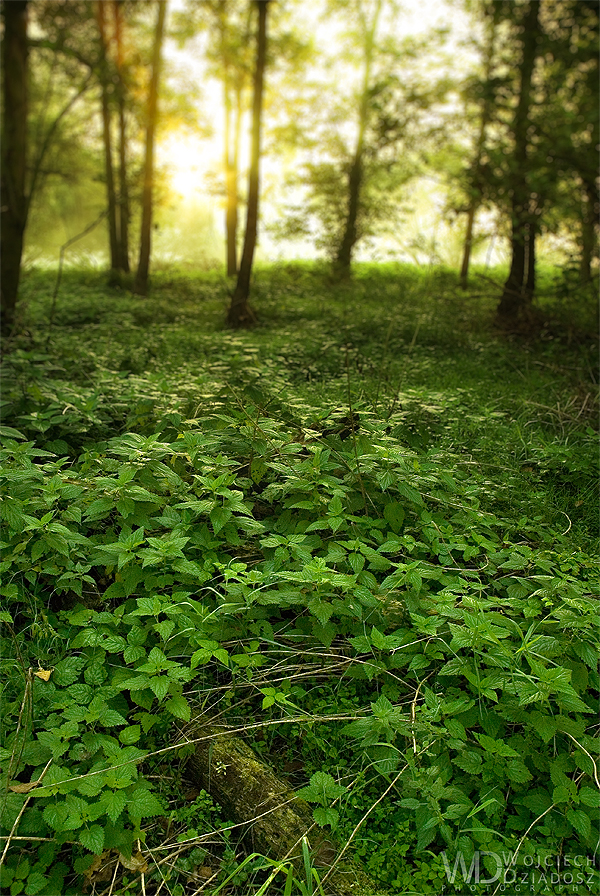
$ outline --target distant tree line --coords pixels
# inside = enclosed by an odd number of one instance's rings
[[[31,203],[53,179],[68,180],[88,163],[104,183],[110,271],[114,281],[129,273],[132,259],[131,217],[139,216],[139,251],[131,288],[141,296],[148,293],[153,213],[156,197],[155,147],[158,124],[186,104],[186,96],[174,96],[163,71],[163,43],[167,35],[191,46],[202,36],[209,75],[221,80],[224,128],[223,165],[227,275],[236,279],[227,320],[234,327],[251,325],[256,317],[249,303],[252,266],[259,226],[260,162],[265,149],[295,157],[293,180],[305,197],[295,206],[290,202],[279,228],[282,236],[316,235],[317,246],[328,253],[335,278],[349,277],[357,247],[372,235],[401,231],[399,212],[408,181],[433,170],[446,181],[449,200],[466,221],[460,283],[466,288],[480,209],[495,209],[505,223],[510,245],[510,270],[498,302],[498,315],[509,321],[527,314],[535,295],[536,247],[541,233],[566,230],[577,238],[580,279],[590,279],[597,249],[599,108],[598,47],[599,0],[454,0],[472,19],[477,62],[466,75],[450,75],[443,69],[444,35],[402,36],[402,18],[392,0],[330,0],[322,5],[322,19],[340,35],[326,61],[317,57],[312,37],[303,35],[294,17],[302,3],[283,8],[266,0],[188,0],[186,12],[167,19],[167,0],[140,4],[127,0],[3,0],[2,276],[2,334],[11,334],[17,319],[19,276]],[[247,191],[241,189],[241,141],[245,114],[252,120]],[[318,75],[323,60],[337,74],[337,85]],[[246,206],[243,241],[240,236],[241,207]],[[79,115],[79,133],[68,132]]]

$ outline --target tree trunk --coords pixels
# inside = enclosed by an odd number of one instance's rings
[[[478,203],[473,199],[468,210],[467,224],[462,262],[460,276],[460,288],[466,290],[468,286],[468,277],[472,247],[474,224]]]
[[[154,170],[154,141],[157,117],[158,91],[161,61],[161,53],[167,4],[167,0],[158,0],[158,12],[154,43],[151,78],[149,91],[143,189],[141,233],[139,262],[133,292],[139,295],[146,296],[148,291],[148,279],[151,244],[151,240]]]
[[[28,8],[27,0],[5,0],[2,6],[4,23],[3,48],[3,125],[1,184],[1,285],[2,335],[9,336],[14,326],[20,275],[23,243],[28,211],[28,201],[26,191],[28,92],[28,51],[27,30]]]
[[[581,241],[580,277],[583,282],[589,281],[592,277],[591,266],[595,248],[597,243],[598,201],[597,191],[593,183],[585,183],[584,188],[584,194],[582,198]]]
[[[115,188],[112,147],[110,102],[108,91],[109,78],[107,56],[107,47],[105,9],[104,0],[97,0],[96,7],[97,20],[100,38],[100,76],[105,172],[108,214],[107,218],[109,234],[110,264],[111,271],[119,270],[119,247],[117,231],[117,206]]]
[[[118,77],[117,96],[119,120],[119,195],[118,199],[119,213],[119,269],[125,272],[130,272],[129,253],[129,199],[127,173],[127,140],[125,110],[125,85],[123,75],[123,58],[122,35],[123,26],[122,9],[124,0],[114,0],[114,22],[116,49],[116,58]]]
[[[250,164],[246,227],[243,250],[236,286],[228,313],[228,323],[236,328],[252,325],[255,321],[255,315],[249,305],[250,280],[257,235],[259,195],[260,142],[262,118],[262,100],[267,41],[267,8],[269,0],[257,0],[258,19],[257,50],[254,83],[251,160]]]
[[[348,203],[344,231],[334,264],[334,273],[343,278],[349,277],[353,249],[359,237],[357,225],[359,214],[364,161],[364,142],[368,118],[370,82],[376,31],[382,4],[381,0],[377,0],[371,23],[368,28],[363,14],[361,17],[361,25],[365,33],[364,58],[364,69],[359,114],[357,139],[355,149],[348,173]]]
[[[224,138],[225,146],[226,204],[226,252],[227,276],[235,276],[237,272],[237,233],[238,211],[237,182],[237,141],[239,129],[239,109],[234,113],[231,101],[231,86],[226,75],[224,87],[225,125],[225,133]],[[235,113],[235,122],[232,128],[232,118]]]
[[[511,267],[498,307],[498,314],[504,319],[515,319],[530,304],[532,296],[527,287],[528,274],[526,257],[527,253],[526,245],[531,222],[530,205],[530,191],[528,183],[528,134],[532,76],[535,63],[539,27],[538,23],[539,7],[537,0],[529,0],[522,22],[522,57],[520,65],[520,92],[513,125],[513,133],[515,145],[513,156],[512,201]],[[529,254],[534,258],[534,251]]]
[[[527,269],[524,287],[524,294],[528,303],[530,303],[535,293],[536,279],[536,254],[535,250],[537,231],[537,220],[533,215],[529,222],[527,230],[526,252],[527,260]]]
[[[473,168],[475,173],[474,180],[474,188],[467,214],[467,223],[462,263],[459,281],[461,289],[466,290],[468,286],[468,279],[473,242],[473,234],[476,215],[480,205],[481,199],[482,178],[481,173],[482,159],[487,129],[492,114],[492,103],[487,92],[483,100]],[[497,23],[496,15],[487,16],[487,24],[488,32],[486,36],[484,82],[489,84],[492,77]]]
[[[325,876],[325,869],[331,865],[337,853],[336,844],[313,825],[310,808],[259,759],[241,738],[228,734],[226,730],[199,721],[188,727],[187,736],[196,741],[194,752],[187,763],[187,773],[221,805],[226,816],[242,826],[242,831],[254,851],[273,859],[289,861],[297,869],[299,878],[304,879],[302,840],[305,836],[310,844],[312,864],[323,869],[321,877]],[[323,886],[328,896],[375,896],[381,892],[365,874],[349,863],[340,863]]]

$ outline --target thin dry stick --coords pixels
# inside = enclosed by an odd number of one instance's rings
[[[424,684],[433,673],[432,671],[425,679],[420,681],[415,693],[415,696],[411,704],[411,735],[412,733],[413,751],[415,756],[417,753],[417,749],[415,733],[416,713],[416,705],[421,685]]]
[[[519,842],[513,855],[512,856],[504,875],[505,877],[507,872],[515,863],[520,849],[532,828],[547,814],[557,805],[553,803],[546,810],[531,823]],[[495,896],[498,891],[503,884],[503,881],[500,881],[497,886],[492,895]]]
[[[113,891],[116,879],[117,873],[119,867],[119,863],[118,858],[115,864],[115,868],[111,882],[110,887],[108,894],[108,896],[112,896]]]
[[[600,791],[600,783],[597,766],[595,761],[592,756],[583,745],[578,742],[569,732],[564,732],[576,745],[580,749],[587,755],[591,762],[594,770],[594,777],[596,785]]]
[[[145,876],[144,872],[141,872],[141,878],[142,896],[146,896]],[[137,844],[138,842],[138,852],[141,853],[141,843],[139,839],[138,838]]]
[[[21,818],[31,798],[31,794],[26,797],[26,798],[16,819],[9,835],[2,854],[0,858],[0,868],[3,864],[7,853]],[[34,782],[31,783],[35,785],[40,784],[54,759],[50,759],[41,773],[39,778]]]
[[[196,738],[187,738],[175,744],[124,762],[99,770],[67,778],[53,783],[53,787],[93,777],[126,767],[132,764],[139,764],[153,757],[166,754],[176,750],[220,736],[247,732],[256,728],[262,728],[274,725],[307,722],[307,715],[302,716],[290,716],[282,719],[266,720],[259,722],[231,728],[215,733]],[[337,721],[355,721],[366,716],[353,714],[353,715],[341,713],[314,717],[309,717],[308,720],[314,722]]]
[[[369,809],[356,825],[349,838],[327,872],[321,880],[321,885],[328,879],[339,862],[355,836],[368,817],[376,807],[384,798],[395,785],[400,777],[408,767],[407,763],[396,776],[380,797]]]
[[[30,705],[31,701],[31,692],[33,684],[33,668],[29,667],[26,673],[26,679],[25,688],[16,728],[14,744],[8,768],[6,790],[8,790],[8,785],[13,773],[13,769],[18,766],[24,749],[26,738],[26,731],[25,736],[21,742],[19,751],[15,761],[17,750],[19,743],[19,733],[21,728],[24,711],[26,706]]]

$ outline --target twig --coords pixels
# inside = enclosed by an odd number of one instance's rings
[[[14,744],[8,768],[6,790],[8,790],[8,785],[13,773],[13,769],[18,766],[25,746],[26,734],[21,743],[19,752],[15,763],[15,758],[19,741],[19,734],[26,705],[31,702],[31,692],[33,684],[33,670],[30,666],[25,673],[25,687],[16,728]]]
[[[142,896],[146,896],[145,876],[145,872],[141,872],[141,880]],[[139,839],[137,840],[138,846],[138,852],[141,853],[141,843]]]
[[[54,321],[58,293],[61,281],[64,258],[64,253],[66,249],[93,230],[108,213],[108,209],[105,209],[98,217],[97,219],[90,224],[82,231],[78,234],[70,239],[60,247],[59,258],[59,265],[57,274],[57,278],[53,292],[46,344],[46,349],[49,343]]]
[[[597,787],[600,791],[600,782],[597,768],[596,763],[592,756],[584,746],[576,740],[577,739],[568,732],[566,730],[564,733],[574,742],[579,749],[587,755],[591,762],[594,770],[594,779]]]
[[[506,876],[506,872],[515,864],[520,849],[532,828],[557,805],[553,803],[547,809],[532,822],[520,840],[504,874],[504,878]],[[495,896],[502,885],[503,887],[503,881],[500,881],[491,896]]]
[[[32,797],[30,793],[26,798],[16,819],[9,835],[2,854],[0,858],[0,868],[3,864],[7,853],[15,832],[28,804]],[[53,760],[52,757],[48,762],[37,780],[31,784],[37,784],[41,783]]]
[[[414,756],[417,754],[417,749],[415,733],[416,713],[416,705],[421,685],[424,684],[433,673],[432,671],[428,676],[420,681],[416,690],[414,699],[411,704],[411,721],[413,749]]]
[[[408,767],[407,763],[396,776],[379,798],[368,810],[355,827],[350,836],[327,872],[321,880],[321,885],[328,879],[339,862],[355,836],[368,817],[376,807],[384,798],[395,785],[400,777]]]
[[[118,858],[115,864],[115,868],[111,882],[110,887],[108,894],[108,896],[112,896],[113,891],[116,878],[119,866],[119,861]]]

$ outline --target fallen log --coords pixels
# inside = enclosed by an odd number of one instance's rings
[[[302,841],[305,836],[309,842],[313,866],[322,868],[321,879],[336,860],[337,845],[314,824],[309,806],[297,797],[287,784],[279,779],[271,768],[262,761],[241,738],[228,733],[226,729],[197,720],[188,727],[186,734],[194,742],[194,752],[187,761],[187,774],[217,802],[232,821],[242,826],[243,835],[252,850],[274,860],[289,862],[303,875]],[[349,861],[339,863],[323,885],[327,896],[384,896],[384,891]]]

